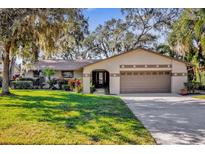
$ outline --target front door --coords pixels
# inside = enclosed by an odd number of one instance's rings
[[[106,87],[108,84],[108,78],[107,80],[108,76],[107,73],[108,75],[108,73],[104,71],[96,71],[94,72],[93,73],[93,84],[94,84],[96,88],[106,88]]]

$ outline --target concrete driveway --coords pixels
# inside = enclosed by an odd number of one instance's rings
[[[158,144],[205,144],[205,101],[188,97],[181,96],[169,94],[132,94],[130,95],[121,95],[121,97],[128,106],[133,112],[136,116],[144,125],[150,132],[155,139]]]

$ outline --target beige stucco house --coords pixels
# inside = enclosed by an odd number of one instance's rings
[[[42,70],[43,70],[46,68],[52,68],[55,72],[53,78],[60,79],[80,78],[84,77],[83,76],[83,67],[94,62],[96,62],[96,60],[84,60],[80,59],[76,60],[64,60],[58,59],[56,60],[40,60],[32,65],[28,66],[26,69],[25,77],[34,78],[38,78],[41,74]]]
[[[111,94],[130,93],[141,93],[139,92],[148,93],[163,93],[161,92],[170,93],[178,93],[180,89],[184,88],[184,83],[187,82],[187,66],[188,64],[182,61],[171,58],[146,49],[138,48],[138,49],[126,52],[88,65],[83,68],[83,88],[84,93],[90,93],[90,81],[100,87],[104,86],[100,84],[103,84],[108,87]]]
[[[64,77],[62,72],[73,72],[73,76],[69,76],[69,73],[67,73],[69,78],[83,78],[83,93],[90,93],[90,85],[93,84],[97,88],[105,88],[109,90],[110,94],[133,93],[178,93],[180,89],[184,88],[184,83],[187,82],[187,67],[188,63],[166,56],[160,54],[156,52],[141,48],[133,50],[106,59],[95,61],[91,60],[69,61],[65,62],[55,61],[50,61],[50,65],[57,70],[55,77]],[[46,63],[44,62],[39,63],[33,70],[29,70],[27,76],[34,77],[33,71],[39,66],[38,70],[47,67],[48,61]],[[61,68],[65,68],[64,70]]]

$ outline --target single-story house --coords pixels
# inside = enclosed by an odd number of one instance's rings
[[[137,48],[137,49],[119,54],[106,59],[99,60],[95,61],[91,60],[83,60],[84,62],[80,63],[76,63],[76,61],[68,61],[65,63],[58,61],[53,62],[52,66],[57,70],[59,70],[59,74],[65,77],[63,71],[65,72],[66,76],[75,78],[82,77],[83,79],[83,93],[90,93],[90,87],[91,83],[97,88],[108,88],[110,93],[110,94],[131,93],[179,93],[180,89],[184,88],[184,83],[187,82],[187,68],[189,64],[183,61],[159,54],[159,53],[149,50],[141,48]],[[44,62],[40,62],[38,66],[40,68],[47,67]],[[65,68],[64,70],[61,69]]]
[[[94,62],[96,62],[96,60],[92,60],[88,59],[84,60],[83,59],[71,60],[64,60],[58,59],[56,60],[40,60],[27,68],[26,72],[25,77],[32,78],[38,78],[41,74],[42,70],[43,70],[46,68],[52,68],[55,72],[53,78],[60,79],[80,78],[84,77],[83,76],[83,67]]]

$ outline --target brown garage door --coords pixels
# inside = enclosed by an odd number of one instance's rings
[[[166,93],[171,91],[171,73],[166,71],[150,71],[148,72],[121,72],[120,75],[120,93],[141,93],[145,92],[156,93]]]

